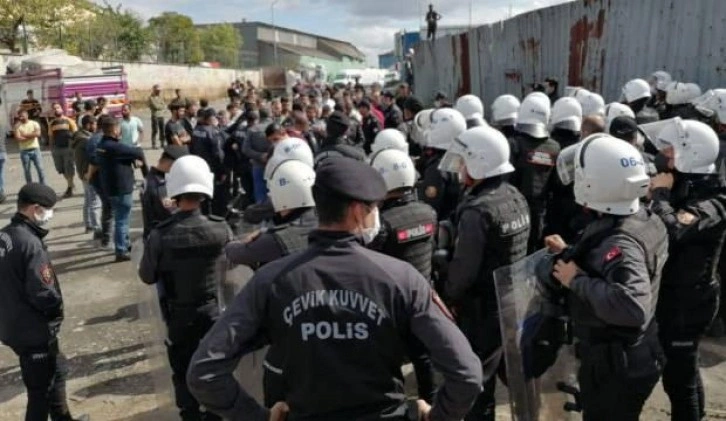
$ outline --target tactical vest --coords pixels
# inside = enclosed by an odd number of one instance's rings
[[[68,147],[73,136],[73,131],[71,130],[70,121],[67,117],[55,117],[50,123],[49,129],[52,134],[53,138],[53,143],[55,148],[64,148]]]
[[[308,245],[308,237],[311,231],[317,227],[317,219],[313,210],[308,210],[298,218],[286,224],[276,226],[269,230],[283,250],[283,257],[297,252],[306,249]]]
[[[549,178],[555,168],[560,148],[557,142],[551,139],[537,139],[519,133],[514,139],[516,150],[514,154],[515,159],[514,164],[516,171],[512,178],[512,183],[525,196],[530,206],[539,208],[545,205]]]
[[[611,326],[604,323],[596,316],[590,305],[570,294],[570,309],[573,319],[577,321],[575,331],[576,336],[592,341],[607,341],[616,338],[631,343],[636,341],[654,318],[663,270],[668,258],[668,234],[665,227],[657,215],[643,208],[638,214],[628,217],[616,219],[611,217],[605,220],[597,220],[591,224],[603,224],[601,229],[592,230],[592,225],[587,228],[575,247],[573,259],[582,269],[592,276],[598,276],[604,279],[604,275],[587,263],[590,252],[602,244],[606,239],[615,235],[624,235],[636,242],[644,251],[645,262],[651,284],[651,313],[647,315],[646,326],[638,327]]]
[[[214,221],[200,215],[193,215],[183,219],[173,218],[158,226],[161,236],[162,257],[159,267],[159,273],[171,307],[197,307],[217,299],[217,285],[226,269],[222,263],[224,258],[223,248],[229,238],[226,223],[222,221]]]
[[[437,226],[436,212],[428,205],[408,199],[409,200],[398,200],[392,207],[382,210],[380,216],[388,231],[388,236],[381,252],[392,257],[408,262],[418,270],[429,281],[431,277],[431,261],[434,248],[434,237]]]
[[[457,212],[457,221],[461,219],[461,214],[466,210],[475,210],[479,212],[487,229],[486,237],[487,243],[482,251],[483,259],[481,266],[481,283],[476,291],[491,299],[495,299],[493,277],[493,271],[498,268],[510,265],[524,258],[527,254],[527,248],[530,232],[530,214],[527,202],[521,193],[513,186],[506,182],[502,183],[493,189],[486,189],[470,200],[462,203]]]

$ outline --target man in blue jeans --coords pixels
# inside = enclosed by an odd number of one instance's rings
[[[41,134],[41,126],[35,121],[29,119],[28,111],[23,110],[18,113],[19,120],[16,124],[13,129],[15,139],[18,143],[21,161],[23,167],[26,184],[32,182],[31,167],[31,163],[35,166],[40,183],[45,185],[45,177],[42,162],[42,158],[39,141]]]
[[[114,245],[117,262],[130,260],[129,222],[133,201],[132,195],[134,188],[134,165],[136,161],[143,162],[144,156],[141,148],[127,145],[120,143],[120,124],[118,120],[109,116],[103,116],[99,124],[103,133],[103,137],[97,148],[96,152],[100,169],[100,179],[103,193],[107,196],[112,208],[115,226],[114,235]]]

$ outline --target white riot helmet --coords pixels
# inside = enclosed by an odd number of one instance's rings
[[[584,117],[596,115],[605,116],[605,104],[604,100],[602,96],[596,93],[588,92],[587,94],[583,94],[580,100]]]
[[[649,84],[651,88],[651,93],[654,94],[658,91],[665,91],[667,87],[672,81],[672,77],[668,72],[662,71],[656,71],[651,75],[650,79]]]
[[[502,95],[495,99],[495,100],[492,104],[492,115],[491,124],[498,126],[513,126],[516,122],[521,104],[519,100],[512,95]]]
[[[686,87],[688,94],[688,102],[690,102],[699,97],[702,95],[702,91],[699,85],[695,83],[686,83]]]
[[[385,149],[373,154],[370,161],[370,165],[381,174],[385,182],[388,192],[401,188],[412,188],[416,181],[416,172],[414,163],[407,153],[396,149]]]
[[[312,187],[315,181],[315,172],[311,166],[306,163],[296,160],[288,160],[278,165],[274,170],[267,184],[271,201],[274,208],[275,212],[315,206],[312,191]]]
[[[717,117],[719,123],[725,125],[726,125],[726,90],[720,89],[715,91],[715,110]]]
[[[651,97],[651,89],[649,83],[642,79],[635,79],[630,81],[625,84],[622,90],[622,96],[623,100],[627,103],[632,103],[638,100]]]
[[[550,130],[557,128],[568,130],[574,132],[580,132],[582,123],[582,108],[579,102],[575,98],[569,97],[563,97],[556,101],[552,109],[552,113],[550,121]]]
[[[667,104],[674,105],[680,105],[688,103],[688,102],[696,97],[691,97],[693,89],[689,88],[688,84],[683,83],[679,82],[672,82],[665,88],[666,96],[665,100]]]
[[[429,129],[426,134],[426,146],[432,148],[443,150],[447,150],[456,137],[467,130],[466,120],[461,113],[451,108],[442,108],[434,111],[431,115],[431,124]]]
[[[305,163],[312,167],[314,166],[314,159],[312,151],[306,141],[298,138],[286,138],[276,144],[273,152],[265,167],[264,176],[264,180],[269,180],[276,168],[283,162],[290,160],[297,160]]]
[[[635,119],[635,114],[629,106],[624,104],[614,102],[607,105],[605,109],[605,130],[608,134],[610,131],[610,126],[613,120],[618,117],[625,116]]]
[[[459,174],[465,164],[468,175],[475,180],[480,180],[510,173],[515,170],[510,161],[510,150],[509,143],[504,135],[496,129],[489,127],[481,126],[467,130],[456,139],[442,159],[438,169]]]
[[[461,97],[456,101],[455,109],[461,113],[465,118],[467,120],[476,119],[483,119],[484,115],[484,109],[482,101],[477,96],[469,94]]]
[[[426,109],[417,113],[413,121],[413,126],[410,135],[411,139],[417,144],[425,147],[427,144],[427,133],[430,128],[431,122],[431,116],[435,109]]]
[[[642,155],[635,147],[628,143],[619,140],[609,135],[597,134],[588,137],[580,143],[575,159],[574,193],[576,202],[583,206],[603,213],[615,215],[631,215],[636,213],[640,207],[639,198],[647,194],[649,187],[650,181]]]
[[[545,95],[539,92],[535,92],[527,96],[522,103],[520,108],[518,117],[515,128],[517,131],[525,133],[535,138],[544,138],[548,136],[547,126],[549,122],[551,110],[551,104],[549,98]]]
[[[214,183],[214,175],[211,171],[209,166],[205,160],[195,155],[187,155],[175,160],[171,167],[169,172],[166,177],[166,187],[169,198],[174,198],[180,195],[190,193],[197,193],[205,195],[210,199],[213,197]]]
[[[371,152],[374,153],[384,149],[397,149],[407,154],[409,147],[406,138],[402,132],[396,129],[384,129],[376,135],[374,141],[371,145]]]
[[[673,148],[674,167],[681,173],[700,174],[713,174],[716,170],[715,164],[719,151],[719,139],[713,129],[706,124],[695,120],[687,120],[673,119],[672,124],[668,124],[659,134],[654,144],[661,150],[669,147]]]

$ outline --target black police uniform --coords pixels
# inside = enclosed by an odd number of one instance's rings
[[[416,185],[417,197],[425,203],[431,206],[436,211],[439,221],[449,219],[452,213],[456,208],[461,191],[460,186],[456,178],[450,173],[440,171],[438,167],[446,151],[430,148],[425,148],[417,164],[417,170],[422,176]]]
[[[663,220],[668,230],[670,242],[670,256],[664,271],[657,316],[660,336],[667,360],[663,375],[663,384],[671,402],[673,420],[699,420],[705,418],[703,389],[698,366],[698,349],[700,340],[718,311],[720,287],[716,272],[726,232],[726,192],[718,175],[689,175],[677,173],[673,192],[663,188],[654,190],[652,208]]]
[[[341,112],[336,111],[327,119],[327,133],[328,137],[324,139],[318,152],[315,157],[315,166],[319,165],[320,162],[330,157],[345,157],[355,159],[361,161],[365,160],[366,156],[361,144],[357,144],[350,137],[350,129],[354,126],[349,118]],[[358,129],[355,129],[357,134]]]
[[[509,265],[525,257],[527,253],[527,243],[530,232],[530,212],[524,196],[500,176],[483,181],[466,192],[456,212],[457,232],[456,248],[449,266],[449,276],[445,284],[447,298],[457,310],[459,325],[484,365],[484,388],[465,420],[469,421],[480,420],[494,420],[496,372],[502,370],[501,359],[501,340],[496,293],[494,286],[493,271],[501,267]]]
[[[12,349],[19,358],[20,368],[28,399],[25,421],[47,421],[49,416],[58,421],[72,421],[67,404],[65,382],[67,374],[67,364],[65,356],[60,352],[57,335],[64,317],[63,296],[43,238],[49,233],[24,215],[16,212],[9,225],[0,230],[0,341]],[[51,209],[56,201],[55,191],[46,186],[31,182],[22,188],[19,194],[19,201],[30,204],[37,204]]]
[[[139,276],[146,284],[162,283],[166,296],[165,318],[167,326],[167,350],[171,367],[177,405],[183,420],[201,420],[200,406],[186,387],[185,377],[190,360],[200,341],[219,316],[217,293],[225,268],[221,263],[224,259],[223,247],[231,239],[232,234],[224,220],[214,216],[204,216],[198,211],[180,211],[153,229],[145,245],[144,254],[139,267]],[[220,419],[205,413],[205,420]]]
[[[574,242],[578,233],[587,225],[588,219],[581,206],[575,202],[574,193],[574,184],[564,185],[557,174],[554,174],[551,183],[551,200],[548,201],[543,236],[554,234],[558,234],[569,244]],[[568,147],[580,141],[580,133],[562,129],[556,129],[551,132],[551,138],[559,144],[561,149]]]
[[[233,375],[238,360],[244,355],[268,343],[284,345],[285,356],[282,370],[287,386],[286,401],[290,408],[289,420],[405,420],[407,411],[400,368],[407,350],[403,338],[414,335],[425,344],[446,380],[436,397],[430,419],[457,421],[464,415],[480,387],[481,375],[479,362],[424,278],[409,264],[365,248],[358,236],[347,232],[315,231],[310,236],[311,244],[306,250],[265,265],[248,283],[199,347],[189,371],[188,382],[195,396],[209,409],[228,419],[268,420],[269,413],[240,389]],[[366,203],[378,201],[387,193],[381,175],[366,164],[345,158],[328,158],[318,168],[315,189]]]
[[[381,231],[369,248],[409,263],[421,273],[427,280],[431,280],[432,261],[437,223],[437,218],[435,210],[424,203],[416,201],[415,194],[412,190],[401,197],[384,200],[380,208]],[[434,389],[434,376],[433,367],[427,352],[420,342],[412,337],[410,346],[411,350],[410,356],[416,375],[419,398],[431,403],[433,399]]]
[[[658,342],[655,312],[661,276],[668,254],[668,241],[666,229],[656,215],[641,208],[636,214],[625,217],[606,215],[594,220],[587,226],[578,242],[568,254],[583,272],[577,275],[570,284],[569,307],[573,333],[576,340],[576,353],[581,362],[578,374],[581,404],[585,420],[638,420],[643,406],[659,379],[663,360],[661,347]]]
[[[366,154],[371,154],[371,146],[374,141],[377,134],[382,130],[380,121],[372,114],[370,114],[364,118],[361,124],[361,129],[363,133],[364,140],[363,147]]]
[[[168,198],[166,190],[166,174],[152,166],[144,181],[144,185],[140,193],[142,210],[143,224],[143,238],[146,239],[150,233],[152,228],[161,222],[169,218],[172,214],[170,209],[164,205],[164,200]],[[168,159],[175,160],[188,154],[188,148],[184,146],[171,145],[164,148],[163,156],[167,157]]]
[[[225,137],[222,131],[215,127],[208,125],[198,124],[194,129],[189,147],[190,154],[198,156],[205,160],[208,164],[214,176],[214,192],[212,200],[205,202],[203,209],[205,214],[213,214],[218,216],[225,217],[227,212],[227,205],[229,198],[229,185],[226,175],[226,169],[224,165],[224,155],[223,148],[225,141]]]
[[[518,131],[510,143],[512,149],[511,160],[516,169],[510,179],[512,184],[522,193],[527,200],[531,214],[531,231],[528,248],[529,252],[534,252],[542,246],[545,217],[548,203],[551,199],[552,185],[556,176],[555,169],[557,158],[561,148],[557,142],[549,138],[536,138]]]

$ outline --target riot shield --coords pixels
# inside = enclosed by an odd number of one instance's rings
[[[577,409],[575,404],[577,363],[573,347],[566,344],[554,350],[551,360],[541,369],[532,370],[532,359],[540,359],[539,364],[544,356],[534,354],[526,344],[527,329],[531,329],[534,320],[540,320],[535,313],[540,310],[543,299],[541,285],[537,277],[537,271],[544,259],[553,257],[545,250],[541,250],[514,264],[495,270],[494,277],[498,302],[503,349],[505,360],[512,416],[512,420],[523,421],[550,420],[580,420],[580,416],[572,411]]]
[[[656,122],[643,124],[639,125],[639,131],[641,136],[644,136],[645,140],[651,143],[659,150],[660,150],[667,146],[658,141],[658,136],[666,127],[670,127],[672,125],[679,125],[682,120],[679,116],[673,118]]]
[[[166,408],[174,405],[174,395],[165,342],[167,335],[161,303],[163,292],[159,285],[145,285],[139,279],[136,290],[140,329],[143,331],[145,351],[147,357],[148,369],[152,379],[154,393],[158,408]],[[134,271],[138,274],[138,268],[143,255],[144,243],[142,239],[138,239],[132,244],[131,260]]]

